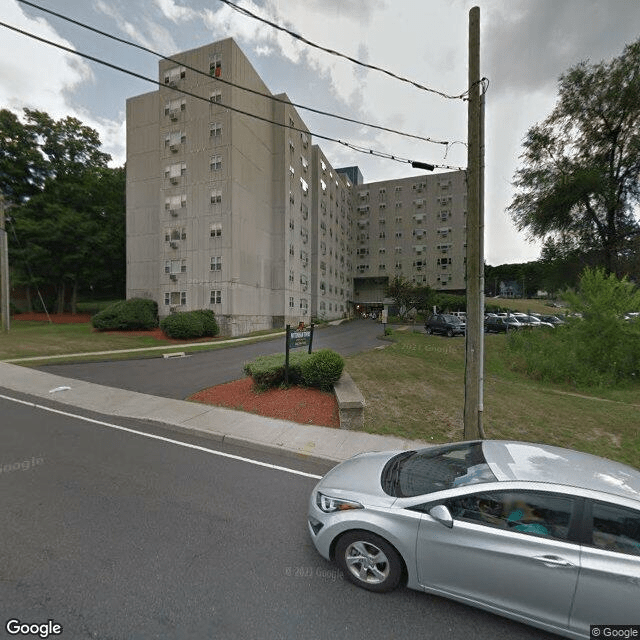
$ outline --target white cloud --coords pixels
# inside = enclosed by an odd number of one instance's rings
[[[0,104],[15,111],[20,111],[25,107],[44,110],[54,117],[63,117],[69,114],[68,94],[81,84],[94,80],[91,68],[83,61],[72,54],[3,28],[2,38],[3,46],[3,54],[0,58]],[[3,21],[25,31],[73,49],[72,44],[60,37],[54,29],[43,19],[34,20],[25,15],[15,0],[9,0],[3,11]]]
[[[173,0],[154,0],[164,15],[173,22],[176,23],[194,19],[197,15],[195,11],[187,7],[179,5]]]
[[[98,0],[95,4],[96,9],[114,21],[119,29],[133,41],[149,49],[163,52],[172,53],[177,50],[177,46],[169,30],[153,20],[139,16],[139,24],[135,24],[127,20],[121,13],[116,10],[115,6],[108,4],[102,0]]]

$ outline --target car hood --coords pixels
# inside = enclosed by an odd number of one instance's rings
[[[389,495],[384,492],[381,485],[381,472],[389,459],[401,452],[397,451],[377,452],[359,454],[339,464],[327,473],[318,484],[316,489],[334,497],[355,500],[366,505],[385,506],[391,506],[397,498]]]

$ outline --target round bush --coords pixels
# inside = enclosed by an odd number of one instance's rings
[[[315,387],[319,387],[324,390],[330,390],[339,379],[342,373],[344,366],[344,360],[339,354],[329,349],[323,349],[314,353],[301,364],[301,371],[302,377],[306,385]]]
[[[201,319],[203,324],[203,336],[210,337],[216,337],[219,333],[219,327],[213,311],[204,309],[190,312]]]
[[[101,331],[110,330],[147,330],[156,328],[158,324],[158,310],[157,303],[153,300],[137,298],[116,302],[94,315],[91,319],[93,327]]]
[[[169,337],[176,339],[183,339],[198,338],[204,336],[204,324],[200,316],[191,312],[176,312],[162,319],[160,323],[161,330]]]

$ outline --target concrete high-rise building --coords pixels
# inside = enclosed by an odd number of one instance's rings
[[[176,310],[213,309],[225,334],[234,335],[320,318],[333,319],[353,313],[356,304],[381,304],[388,278],[396,274],[437,289],[464,290],[464,235],[465,183],[463,171],[365,184],[358,167],[334,169],[321,149],[312,143],[309,130],[285,94],[273,96],[232,38],[176,55],[158,64],[161,89],[127,100],[127,296],[156,299],[162,317]]]

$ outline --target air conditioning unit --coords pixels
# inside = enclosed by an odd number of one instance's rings
[[[174,143],[175,144],[170,144],[170,146],[169,147],[172,152],[177,152],[179,148],[179,145]]]
[[[177,281],[177,275],[175,274],[170,274],[170,280],[175,281]]]
[[[170,179],[171,184],[178,184],[180,180],[180,177],[178,176],[171,176]]]
[[[178,120],[179,116],[179,110],[174,109],[169,111],[169,115],[170,119],[174,121]]]

